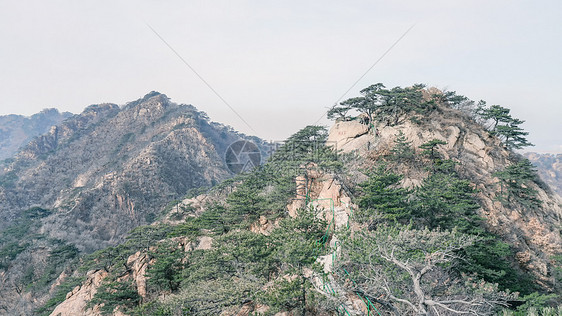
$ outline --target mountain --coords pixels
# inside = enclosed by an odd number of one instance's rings
[[[189,105],[174,104],[163,94],[152,92],[142,98],[121,107],[114,104],[91,105],[82,112],[50,128],[48,132],[35,138],[18,152],[13,159],[4,162],[0,171],[0,214],[4,220],[0,223],[0,290],[3,294],[0,304],[8,314],[29,314],[35,304],[48,292],[48,288],[68,264],[82,255],[123,242],[126,233],[138,226],[149,224],[159,217],[168,203],[183,196],[191,189],[212,186],[232,176],[223,158],[229,145],[239,139],[248,139],[261,146],[261,140],[235,132],[232,128],[210,121],[206,114]],[[22,284],[28,287],[22,291]]]
[[[19,148],[25,145],[34,137],[46,133],[51,126],[58,124],[73,115],[68,112],[61,113],[55,109],[46,109],[29,117],[19,115],[10,115],[0,116],[0,161],[11,157],[17,152]]]
[[[171,204],[165,215],[150,225],[137,227],[119,246],[106,248],[82,259],[74,269],[67,269],[50,298],[37,312],[42,315],[299,315],[459,315],[531,315],[540,309],[542,315],[554,315],[562,311],[560,299],[562,274],[561,201],[537,175],[528,161],[512,150],[527,141],[523,138],[502,137],[501,133],[517,124],[488,123],[489,108],[458,95],[420,86],[387,89],[379,83],[361,91],[363,96],[347,100],[330,112],[341,114],[329,131],[319,126],[308,126],[291,136],[262,167],[227,180],[199,195],[190,195]],[[502,119],[517,123],[505,108]],[[347,110],[360,108],[358,116],[347,116]]]
[[[530,152],[523,155],[532,162],[537,168],[540,176],[552,189],[555,192],[562,197],[562,154],[543,154]]]

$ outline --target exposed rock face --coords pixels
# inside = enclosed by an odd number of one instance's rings
[[[490,229],[501,236],[517,250],[516,258],[522,266],[533,272],[547,286],[551,278],[551,256],[562,252],[562,240],[558,228],[561,222],[562,210],[562,201],[559,196],[550,194],[537,184],[531,184],[537,192],[543,206],[539,209],[531,210],[520,207],[507,208],[495,199],[500,188],[492,174],[513,163],[519,156],[504,149],[498,138],[493,137],[478,124],[469,120],[457,111],[445,108],[439,114],[433,114],[422,123],[418,124],[405,119],[399,124],[395,126],[378,125],[376,134],[372,132],[365,134],[363,130],[357,128],[355,122],[337,122],[331,130],[329,140],[338,144],[338,149],[342,149],[346,152],[356,151],[361,155],[375,159],[390,152],[399,131],[402,131],[419,154],[418,146],[433,139],[445,140],[448,144],[439,147],[439,152],[446,158],[460,162],[458,170],[462,176],[472,182],[477,189],[481,206],[480,215],[485,218]],[[422,172],[406,173],[403,185],[412,186],[419,184],[426,175]],[[349,124],[349,130],[358,131],[355,136],[339,132],[346,129]]]
[[[36,206],[52,210],[53,214],[41,220],[41,227],[35,233],[42,234],[48,240],[60,240],[77,247],[80,252],[87,253],[119,243],[127,232],[138,226],[150,223],[161,214],[167,203],[184,195],[189,189],[205,186],[211,186],[230,176],[223,158],[227,147],[236,140],[249,138],[225,126],[209,121],[207,116],[190,105],[180,105],[173,103],[163,94],[153,92],[138,100],[121,107],[114,104],[91,105],[82,112],[51,128],[48,133],[37,137],[21,150],[11,163],[0,167],[0,229],[7,227],[26,209]],[[15,278],[14,270],[21,277],[23,270],[36,268],[30,260],[20,260],[16,256],[6,274],[8,279]],[[0,306],[5,304],[9,313],[18,314],[7,294],[5,303],[0,296]],[[46,244],[44,253],[33,252],[33,256],[49,254],[50,246]],[[259,138],[251,138],[257,145],[261,146]],[[46,262],[44,256],[34,261]],[[0,292],[9,291],[3,288],[0,281]]]
[[[81,285],[74,288],[71,292],[67,293],[65,301],[58,305],[50,315],[53,316],[97,316],[101,315],[100,306],[96,306],[86,309],[87,304],[94,296],[108,274],[105,270],[100,270],[96,271],[89,271],[86,279]],[[146,289],[146,272],[149,262],[149,257],[144,253],[138,252],[128,257],[126,264],[129,270],[129,272],[120,277],[119,280],[132,280],[135,284],[139,295],[144,298],[147,294]],[[113,313],[116,315],[124,315],[121,311],[117,310]]]
[[[84,309],[88,303],[93,297],[103,282],[108,273],[103,270],[89,271],[86,280],[66,295],[66,299],[56,307],[50,316],[67,316],[97,316],[101,315],[100,306],[96,305],[88,309]],[[138,294],[143,298],[147,298],[147,281],[146,272],[149,265],[154,263],[146,253],[140,251],[130,256],[126,259],[127,272],[117,279],[119,281],[132,282],[135,284]],[[196,241],[191,241],[183,236],[172,239],[178,243],[178,247],[186,252],[197,250],[206,250],[211,249],[213,238],[206,236],[200,236]],[[112,314],[117,315],[126,315],[117,307]]]
[[[552,189],[555,192],[562,197],[562,154],[542,154],[530,152],[523,155],[532,162],[537,168],[540,176],[542,180],[546,182]]]
[[[47,220],[43,230],[53,237],[74,242],[82,250],[90,251],[118,242],[123,233],[138,225],[147,223],[158,214],[167,202],[182,195],[190,188],[211,185],[230,176],[221,157],[229,143],[242,136],[223,126],[210,122],[193,107],[171,103],[165,95],[153,93],[120,109],[117,105],[109,104],[90,106],[82,113],[51,129],[49,133],[35,139],[18,154],[16,161],[0,171],[0,176],[13,178],[11,185],[0,185],[0,196],[4,198],[0,210],[4,220],[0,226],[6,226],[21,210],[37,205],[50,209],[56,209],[58,213]]]
[[[317,166],[313,164],[309,164],[306,169],[306,174],[301,176],[296,179],[296,183],[297,199],[292,201],[287,207],[290,216],[295,217],[297,209],[306,206],[306,202],[310,206],[321,211],[318,215],[328,222],[329,226],[338,230],[350,225],[350,218],[353,214],[353,210],[358,208],[352,202],[350,197],[343,187],[342,183],[332,174],[319,172]],[[322,295],[345,297],[343,304],[347,310],[353,314],[367,314],[366,304],[354,293],[348,292],[343,289],[335,282],[332,274],[334,261],[341,251],[340,246],[341,244],[337,236],[332,236],[329,241],[328,246],[333,252],[318,257],[316,261],[322,266],[325,276],[323,276],[314,271],[305,268],[304,273],[311,281],[316,291]],[[339,134],[342,135],[351,136],[348,139],[352,138],[352,134],[346,133]],[[351,229],[358,229],[352,226]],[[343,141],[335,138],[339,142]]]
[[[29,117],[19,115],[12,115],[0,116],[0,160],[13,157],[20,148],[28,143],[33,138],[44,133],[48,132],[52,125],[56,125],[73,115],[68,112],[61,113],[55,109],[46,109]]]
[[[327,141],[330,145],[340,150],[349,151],[366,145],[369,140],[366,138],[362,138],[358,137],[364,135],[369,132],[369,127],[355,120],[354,121],[338,122],[331,128],[328,140]]]
[[[50,315],[53,316],[73,316],[77,315],[90,316],[96,316],[101,315],[98,307],[86,310],[85,308],[88,302],[93,298],[102,282],[107,275],[107,271],[100,270],[96,271],[90,271],[85,282],[82,285],[78,286],[66,295],[66,299],[62,304],[58,305]]]
[[[141,297],[145,298],[147,294],[146,279],[147,281],[146,274],[146,270],[148,266],[149,262],[149,257],[144,253],[138,252],[128,258],[127,262],[127,266],[131,267],[131,273],[130,277],[132,277],[135,282],[138,293]]]

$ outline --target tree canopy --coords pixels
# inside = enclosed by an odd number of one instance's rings
[[[359,113],[364,115],[367,123],[369,123],[374,119],[380,122],[386,122],[387,125],[393,125],[397,124],[402,114],[406,113],[410,111],[423,109],[424,102],[421,90],[425,87],[419,84],[404,88],[400,87],[396,87],[391,89],[386,89],[382,83],[376,83],[360,91],[362,96],[351,98],[333,106],[328,112],[328,118],[333,119],[351,119],[347,115],[347,113],[354,110]]]

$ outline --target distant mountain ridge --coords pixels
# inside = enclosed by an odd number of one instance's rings
[[[10,223],[21,211],[34,206],[60,210],[53,228],[64,222],[75,221],[81,225],[66,230],[64,234],[69,234],[73,230],[86,243],[79,248],[93,250],[100,247],[100,242],[116,241],[121,234],[138,225],[149,223],[170,200],[181,196],[190,189],[214,184],[228,177],[229,172],[223,160],[227,146],[240,138],[248,138],[229,127],[209,121],[208,116],[191,105],[180,105],[170,102],[166,96],[157,92],[152,92],[144,97],[121,108],[115,104],[90,105],[81,113],[51,128],[48,133],[35,138],[16,155],[14,161],[0,170],[0,196],[5,202],[0,205],[0,212],[6,220],[2,226]],[[109,225],[98,225],[100,220],[108,221],[110,217],[122,227],[118,228]],[[83,238],[84,231],[91,233],[91,238]],[[98,211],[107,213],[108,217],[99,217]],[[259,144],[260,139],[252,138]]]
[[[64,120],[74,115],[69,112],[59,112],[57,109],[52,108],[45,109],[38,113],[28,117],[21,115],[8,115],[0,116],[0,161],[12,157],[23,146],[33,139],[34,137],[48,132],[51,126],[59,124]]]
[[[543,181],[545,181],[558,195],[562,196],[562,154],[544,154],[538,153],[530,152],[523,155],[532,162],[537,168],[539,175]]]
[[[0,313],[29,315],[45,293],[34,294],[34,303],[30,305],[30,298],[19,295],[18,286],[25,283],[32,287],[42,288],[40,284],[50,284],[78,254],[87,254],[99,249],[122,242],[125,234],[139,225],[149,224],[159,217],[169,202],[182,197],[191,189],[211,186],[232,176],[223,158],[227,148],[232,143],[241,139],[250,140],[260,147],[264,144],[259,138],[246,136],[227,126],[210,121],[207,115],[193,106],[173,103],[166,95],[152,91],[144,97],[120,107],[115,104],[90,105],[80,114],[75,115],[50,128],[47,133],[36,137],[26,145],[12,158],[0,164],[0,246]]]

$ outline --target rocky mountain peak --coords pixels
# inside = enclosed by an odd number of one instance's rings
[[[486,220],[489,229],[503,238],[517,249],[516,258],[521,265],[532,272],[545,284],[549,284],[552,257],[562,252],[562,239],[558,228],[561,223],[562,213],[562,198],[552,194],[550,190],[544,183],[539,182],[528,184],[536,191],[542,207],[535,209],[503,206],[498,199],[501,188],[494,173],[520,161],[522,156],[506,149],[497,137],[493,136],[479,124],[468,118],[463,112],[445,107],[440,108],[425,117],[413,118],[405,115],[394,126],[381,122],[375,123],[372,128],[355,120],[338,122],[331,128],[328,140],[329,144],[345,152],[357,152],[366,160],[356,168],[367,168],[380,158],[389,155],[400,133],[410,142],[417,155],[421,155],[420,145],[436,139],[446,143],[435,148],[443,159],[450,159],[457,163],[456,168],[463,178],[469,180],[478,191],[480,206],[479,215]],[[429,172],[414,167],[405,169],[401,185],[408,188],[414,188],[420,185]]]
[[[82,113],[82,115],[87,115],[91,114],[98,115],[102,115],[107,112],[114,111],[119,109],[119,106],[115,104],[109,103],[104,103],[100,104],[94,104],[87,107],[85,109]]]
[[[154,106],[161,107],[167,107],[170,103],[170,99],[166,95],[156,91],[151,91],[139,99],[128,103],[124,107],[125,109],[135,107],[141,106],[147,108]]]

